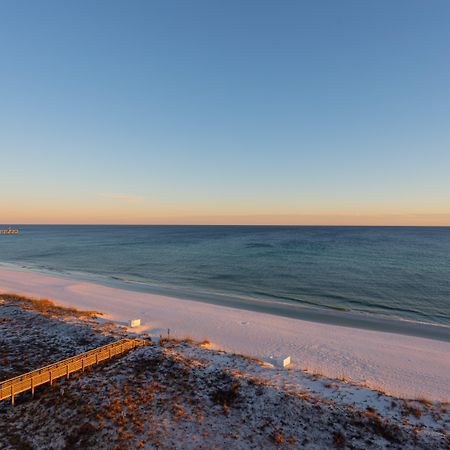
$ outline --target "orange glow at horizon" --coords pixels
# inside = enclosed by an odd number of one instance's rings
[[[388,208],[355,207],[339,210],[313,204],[303,208],[291,208],[287,205],[252,205],[248,207],[243,203],[239,205],[192,202],[181,207],[173,202],[152,203],[138,197],[117,195],[103,198],[89,201],[78,199],[19,199],[13,202],[0,198],[0,224],[9,225],[32,224],[134,224],[138,225],[153,224],[176,224],[199,225],[203,224],[220,225],[309,225],[416,226],[450,226],[450,214],[444,207],[417,211],[399,208],[392,205]]]
[[[93,213],[60,215],[55,212],[54,214],[36,215],[20,214],[11,216],[0,214],[0,224],[7,225],[34,224],[75,224],[148,225],[276,225],[307,225],[390,226],[450,226],[450,214],[381,214],[377,215],[335,214],[281,214],[275,215],[271,214],[251,215],[188,215],[138,216],[134,214],[97,214]]]

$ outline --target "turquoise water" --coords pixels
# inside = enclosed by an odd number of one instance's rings
[[[314,227],[194,226],[20,226],[21,234],[17,236],[0,235],[0,261],[31,269],[76,276],[105,282],[109,281],[149,291],[163,291],[173,294],[189,292],[193,296],[219,295],[228,298],[252,299],[257,302],[280,302],[328,310],[353,311],[386,316],[421,322],[450,325],[450,228],[394,227]]]

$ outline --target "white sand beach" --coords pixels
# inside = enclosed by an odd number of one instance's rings
[[[389,394],[411,399],[424,398],[431,400],[450,401],[450,343],[417,337],[317,323],[189,300],[114,288],[92,283],[36,273],[0,268],[0,291],[53,299],[62,305],[100,311],[105,314],[105,318],[124,324],[130,319],[141,318],[142,324],[138,331],[156,335],[165,334],[169,328],[171,335],[179,337],[190,336],[195,339],[207,339],[220,349],[262,358],[272,355],[291,355],[293,367],[315,371],[331,377],[344,377],[353,382],[384,391]]]

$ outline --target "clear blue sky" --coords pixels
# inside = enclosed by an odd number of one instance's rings
[[[368,1],[212,1],[12,1],[0,0],[0,163],[1,167],[0,222],[234,223],[424,223],[450,225],[450,0]]]

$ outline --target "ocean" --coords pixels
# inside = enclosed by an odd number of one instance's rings
[[[319,311],[349,312],[416,322],[450,326],[450,228],[418,227],[336,227],[292,226],[64,226],[22,225],[19,235],[0,235],[0,262],[23,269],[61,275],[136,290],[166,294],[184,298],[213,299],[235,306],[240,304],[269,305],[276,312],[277,305],[308,308]]]

